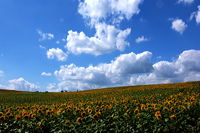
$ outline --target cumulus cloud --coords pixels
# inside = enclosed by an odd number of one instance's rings
[[[199,61],[200,55],[200,50],[185,50],[187,51],[183,51],[179,56],[178,59],[174,60],[173,62],[163,61],[158,62],[153,65],[154,70],[153,72],[149,74],[145,74],[134,77],[131,77],[130,83],[133,84],[140,84],[159,83],[164,83],[177,82],[192,81],[196,81],[200,79],[200,69],[199,64],[200,66],[200,59]]]
[[[193,0],[178,0],[178,3],[189,4],[191,4],[195,1]]]
[[[119,85],[123,85],[125,81],[130,79],[128,78],[134,74],[147,73],[152,71],[153,69],[151,61],[151,57],[152,55],[151,53],[146,51],[147,52],[139,53],[141,54],[136,54],[132,52],[128,54],[123,54],[118,57],[114,60],[109,63],[105,63],[97,65],[98,66],[79,67],[73,64],[61,66],[60,70],[56,70],[54,74],[58,78],[60,82],[58,86],[67,90],[80,89],[96,88],[106,86]]]
[[[187,24],[181,19],[176,19],[172,21],[172,25],[171,28],[176,31],[180,33],[181,34],[184,32],[187,27]]]
[[[7,87],[7,88],[13,90],[28,91],[34,91],[38,89],[39,87],[36,85],[25,80],[24,78],[20,77],[21,78],[10,80],[7,82],[9,83]]]
[[[198,11],[192,13],[190,17],[190,19],[191,21],[194,17],[195,19],[197,24],[199,24],[200,22],[200,4],[198,7]]]
[[[144,42],[149,40],[149,39],[143,36],[136,38],[135,42],[138,43]]]
[[[86,33],[80,32],[80,33],[72,31],[68,31],[67,41],[66,48],[71,52],[74,54],[78,54],[85,53],[95,55],[100,55],[106,53],[108,53],[114,50],[118,50],[122,51],[126,48],[125,47],[129,45],[130,44],[126,41],[125,40],[130,33],[131,31],[129,28],[125,30],[121,30],[116,28],[115,26],[104,24],[97,24],[95,27],[96,31],[95,35],[93,37],[89,37],[84,34]]]
[[[42,71],[41,76],[51,76],[53,74],[49,73],[43,72]]]
[[[132,52],[128,54],[123,54],[119,56],[113,60],[109,63],[103,63],[96,66],[91,65],[87,67],[79,67],[73,64],[61,66],[60,69],[55,71],[54,73],[58,80],[58,84],[54,84],[54,88],[57,88],[57,90],[64,90],[73,91],[85,89],[89,89],[114,86],[132,85],[143,84],[166,83],[175,82],[192,81],[199,80],[200,74],[200,50],[186,50],[181,53],[178,58],[173,61],[160,61],[153,64],[151,61],[152,53],[147,51],[139,54],[136,54]]]
[[[56,83],[49,83],[46,88],[47,91],[50,92],[60,92],[61,91],[58,87]]]
[[[192,72],[200,72],[200,50],[189,50],[185,51],[180,54],[178,59],[175,64],[178,68],[180,73],[189,72],[187,71]]]
[[[66,53],[61,50],[63,49],[56,48],[52,48],[48,50],[47,53],[47,58],[52,59],[56,58],[58,61],[66,61],[67,57],[67,54]]]
[[[85,0],[81,2],[80,2],[78,11],[84,18],[89,19],[90,23],[90,24],[94,25],[96,23],[100,23],[98,22],[104,21],[109,17],[110,17],[113,23],[118,23],[125,18],[126,19],[130,19],[134,14],[138,14],[140,10],[139,11],[139,6],[142,2],[144,0],[91,0]]]
[[[107,53],[109,53],[115,50],[118,50],[123,51],[129,44],[126,40],[131,31],[131,29],[129,28],[122,30],[119,27],[120,22],[125,19],[128,20],[135,14],[138,14],[140,10],[139,11],[139,6],[142,1],[144,0],[91,0],[82,0],[79,4],[78,11],[88,23],[96,31],[94,35],[89,37],[83,31],[79,32],[70,30],[68,33],[66,45],[65,47],[69,50],[68,51],[74,54],[83,54],[81,53],[96,55],[101,55]]]
[[[54,39],[54,34],[50,33],[46,33],[40,30],[37,30],[37,32],[39,35],[40,36],[39,41],[47,40],[51,40]]]
[[[176,68],[174,64],[174,63],[166,61],[161,61],[157,63],[156,63],[153,65],[154,69],[154,74],[158,77],[172,78],[172,77],[176,76],[176,75],[175,71],[176,73]]]

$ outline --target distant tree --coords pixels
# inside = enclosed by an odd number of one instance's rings
[[[63,91],[65,90],[61,90],[61,93],[65,92]]]
[[[45,91],[45,93],[48,93],[48,91]]]

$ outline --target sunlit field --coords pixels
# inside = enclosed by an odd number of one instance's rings
[[[0,90],[0,132],[79,132],[77,133],[90,132],[92,133],[97,132],[155,132],[200,132],[200,82],[188,82],[184,83],[137,86],[132,86],[111,88],[90,90],[87,91],[55,93],[39,92],[21,92]]]

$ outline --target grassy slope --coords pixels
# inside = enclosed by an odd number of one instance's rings
[[[0,90],[0,104],[16,105],[29,104],[49,104],[60,103],[71,102],[76,103],[80,101],[89,101],[94,99],[97,100],[108,99],[113,97],[113,96],[117,98],[124,97],[131,95],[135,98],[137,99],[143,96],[145,96],[157,94],[163,94],[163,96],[165,96],[165,92],[167,92],[167,96],[175,94],[178,92],[190,89],[192,92],[191,88],[196,88],[192,90],[199,91],[200,89],[200,81],[196,81],[197,82],[172,83],[174,84],[164,84],[150,85],[130,86],[119,87],[107,88],[90,90],[75,92],[54,93],[36,92],[24,92],[9,90]]]
[[[8,90],[4,89],[0,89],[0,94],[9,94],[22,93],[28,93],[24,91]]]
[[[195,132],[199,133],[200,129],[200,81],[198,82],[191,82],[171,84],[147,85],[118,87],[75,92],[59,93],[49,93],[23,92],[1,91],[5,93],[0,94],[0,133],[3,132],[134,132],[138,133],[142,132],[155,133],[159,132],[160,133],[165,132],[169,133],[182,132]],[[44,104],[49,104],[45,106]]]

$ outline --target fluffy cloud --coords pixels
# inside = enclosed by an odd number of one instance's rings
[[[194,0],[178,0],[178,3],[190,4],[194,2]]]
[[[198,7],[198,11],[192,13],[190,17],[190,19],[191,21],[194,17],[195,19],[197,24],[199,24],[200,22],[200,4]]]
[[[179,70],[180,73],[189,72],[200,72],[200,50],[188,50],[183,52],[179,55],[179,56],[178,60],[175,63],[175,64]]]
[[[176,67],[175,67],[174,63],[166,61],[161,61],[157,63],[156,63],[153,65],[154,69],[154,73],[158,78],[162,77],[167,78],[171,78],[175,76],[176,76],[175,71],[176,71]]]
[[[39,41],[48,40],[52,40],[54,37],[55,36],[51,33],[45,33],[40,30],[37,30],[37,32],[39,35],[40,36]]]
[[[53,74],[49,73],[43,72],[42,71],[41,76],[51,76]]]
[[[95,55],[100,55],[106,53],[108,53],[114,50],[118,50],[122,51],[126,48],[125,47],[129,45],[129,43],[125,41],[125,40],[130,33],[131,31],[130,29],[122,30],[118,29],[115,27],[111,25],[101,24],[96,24],[95,28],[96,30],[96,32],[94,36],[93,37],[89,37],[84,34],[86,33],[80,32],[80,33],[72,31],[68,31],[67,41],[66,48],[71,52],[74,54],[78,54],[85,53]]]
[[[60,92],[61,91],[58,87],[56,83],[49,83],[46,88],[47,91],[50,92]]]
[[[200,79],[200,59],[199,61],[200,55],[200,50],[185,50],[187,51],[183,51],[175,61],[171,62],[166,61],[162,61],[158,62],[153,65],[154,70],[153,72],[149,74],[145,74],[134,77],[131,77],[130,83],[133,84],[140,84],[159,83],[165,83],[176,82],[191,81],[195,81]]]
[[[136,38],[135,42],[138,43],[144,42],[149,40],[150,39],[143,37],[145,36],[141,36],[141,37]]]
[[[115,50],[118,50],[123,51],[129,44],[126,40],[127,36],[130,34],[131,30],[132,29],[128,28],[124,30],[119,29],[119,24],[122,20],[126,19],[129,20],[134,14],[138,14],[139,12],[139,8],[140,2],[141,4],[143,0],[92,0],[82,0],[81,2],[80,0],[78,12],[82,15],[85,20],[88,20],[90,26],[95,29],[96,33],[91,37],[87,36],[84,32],[68,31],[67,42],[65,47],[69,50],[68,51],[74,54],[83,54],[81,53],[96,55],[100,55],[111,52]]]
[[[180,33],[181,34],[184,32],[187,27],[187,24],[181,19],[176,19],[172,21],[172,25],[171,28],[176,31]]]
[[[61,49],[57,48],[52,48],[48,50],[47,53],[47,58],[52,59],[56,58],[58,61],[66,61],[67,57],[67,54],[62,51]]]
[[[34,91],[38,89],[38,86],[25,80],[24,78],[20,77],[20,78],[7,81],[9,82],[9,83],[7,87],[9,89],[13,90],[28,91]]]
[[[78,67],[74,64],[62,66],[61,65],[60,70],[55,71],[55,76],[59,79],[60,83],[57,85],[61,88],[63,88],[67,90],[71,90],[79,88],[84,89],[92,88],[96,88],[106,86],[119,85],[123,85],[129,78],[131,76],[134,74],[145,73],[151,72],[153,69],[151,61],[151,56],[153,55],[149,52],[145,52],[138,54],[136,54],[132,52],[132,53],[127,54],[123,54],[118,57],[114,60],[107,64],[106,63],[97,65],[98,66]]]
[[[134,14],[138,14],[140,10],[139,9],[140,2],[141,4],[143,0],[91,0],[85,0],[81,2],[80,3],[78,12],[85,18],[89,19],[91,24],[93,25],[102,21],[104,21],[109,17],[111,18],[113,23],[118,23],[125,18],[128,19],[130,19]]]
[[[54,73],[58,80],[59,80],[58,84],[54,84],[54,88],[58,90],[63,90],[74,91],[84,89],[90,89],[104,87],[114,86],[133,85],[142,84],[165,83],[176,82],[191,81],[200,80],[200,50],[186,50],[181,53],[177,59],[171,62],[167,61],[160,61],[154,64],[151,61],[152,53],[147,51],[139,54],[136,54],[132,52],[128,54],[123,54],[118,57],[114,60],[109,63],[103,63],[96,66],[80,67],[73,64],[61,66],[60,69],[55,71]]]

